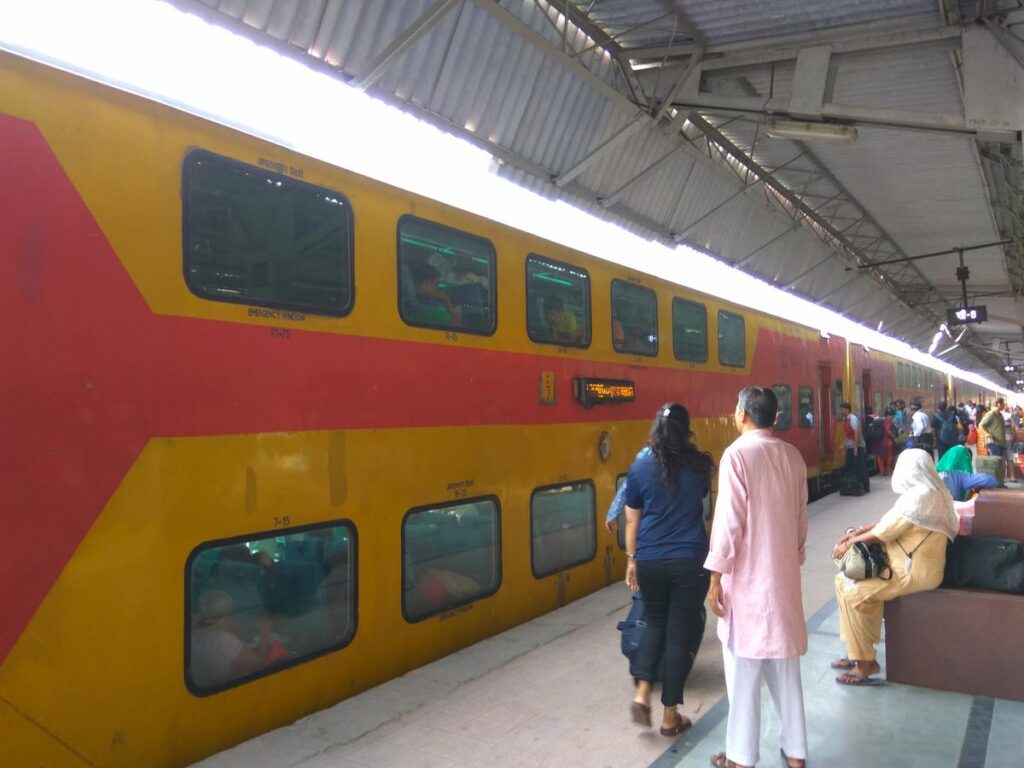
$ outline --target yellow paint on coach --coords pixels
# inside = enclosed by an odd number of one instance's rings
[[[657,358],[635,358],[642,365],[742,375],[749,374],[760,328],[811,338],[815,331],[606,262],[443,204],[346,171],[225,126],[0,51],[0,101],[6,111],[36,123],[150,307],[155,313],[382,338],[389,338],[621,363],[631,357],[614,352],[611,339],[610,281],[623,277],[656,290],[662,340]],[[348,317],[338,318],[306,314],[304,322],[249,317],[246,305],[200,299],[189,291],[182,276],[181,166],[187,152],[197,146],[254,166],[262,157],[303,170],[303,180],[339,191],[350,201],[354,214],[355,307]],[[404,325],[397,309],[396,227],[399,217],[406,212],[490,239],[497,249],[498,329],[492,337],[460,333],[457,341],[446,340],[442,332]],[[593,333],[589,350],[563,349],[530,341],[526,334],[524,260],[531,251],[582,266],[590,272]],[[695,365],[674,360],[671,343],[671,296],[701,301],[707,306],[709,321],[709,362]],[[715,316],[720,308],[742,315],[746,324],[746,367],[736,368],[719,365]]]
[[[281,725],[558,606],[560,578],[568,602],[622,577],[623,558],[614,538],[600,523],[614,493],[614,477],[627,469],[649,424],[629,422],[610,425],[614,457],[602,465],[596,454],[601,425],[503,426],[295,433],[151,440],[77,551],[0,670],[0,697],[18,709],[0,716],[0,733],[11,765],[79,765],[78,754],[91,764],[115,766],[177,766]],[[184,684],[185,562],[196,543],[274,529],[274,518],[287,515],[295,526],[340,519],[351,520],[357,530],[358,629],[349,647],[203,699],[189,694]],[[401,520],[409,508],[452,500],[447,483],[472,478],[474,495],[496,495],[501,503],[503,583],[498,593],[453,616],[407,624],[401,614]],[[566,479],[595,481],[598,551],[591,562],[539,580],[531,574],[529,508],[531,491]],[[345,484],[344,502],[332,504],[331,477]],[[255,477],[255,501],[247,487],[247,474]]]

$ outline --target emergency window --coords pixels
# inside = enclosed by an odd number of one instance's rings
[[[183,169],[183,236],[185,280],[191,291],[203,298],[326,315],[346,315],[352,307],[352,209],[343,194],[202,150],[194,150],[186,156]]]

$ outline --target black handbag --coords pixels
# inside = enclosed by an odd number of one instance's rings
[[[988,589],[1017,594],[1024,594],[1024,543],[1011,539],[987,536],[958,536],[947,549],[943,586]]]

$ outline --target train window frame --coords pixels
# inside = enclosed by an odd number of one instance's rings
[[[717,316],[718,359],[720,365],[737,368],[746,368],[746,337],[745,318],[741,314],[732,312],[724,309],[718,309]],[[740,336],[741,343],[739,347],[742,351],[742,356],[739,362],[727,362],[723,357],[723,341],[726,337],[723,333],[723,319],[731,322],[735,320],[739,322],[739,327],[741,331]],[[734,339],[730,344],[736,343]]]
[[[502,536],[502,512],[500,500],[496,495],[491,494],[465,499],[450,499],[443,501],[418,505],[408,510],[403,516],[400,526],[401,586],[402,592],[400,600],[403,619],[409,624],[416,624],[438,616],[444,615],[463,606],[474,603],[494,595],[501,589],[503,579]],[[495,513],[495,539],[494,543],[495,561],[495,583],[492,589],[448,605],[441,609],[416,617],[411,617],[406,609],[405,588],[407,574],[406,551],[406,525],[412,515],[432,510],[449,509],[471,505],[480,502],[493,502]]]
[[[463,333],[481,336],[492,336],[497,332],[498,320],[497,252],[493,242],[489,239],[471,232],[411,214],[403,214],[398,220],[396,226],[396,271],[397,305],[400,317],[407,326],[457,333]],[[455,325],[411,320],[407,314],[403,292],[408,292],[408,286],[404,286],[402,240],[402,231],[403,223],[414,222],[442,232],[451,233],[465,239],[478,241],[489,255],[488,270],[488,300],[490,308],[490,327],[479,329],[461,324]]]
[[[226,538],[204,541],[194,547],[186,558],[184,572],[183,663],[182,673],[185,685],[190,694],[198,698],[205,698],[287,670],[349,647],[359,632],[359,539],[358,528],[350,518],[344,518],[292,527],[270,529]],[[341,527],[347,528],[350,536],[351,576],[350,631],[342,642],[322,648],[282,664],[276,664],[233,679],[224,684],[205,689],[195,686],[190,678],[191,656],[191,627],[193,615],[193,602],[191,594],[191,579],[193,566],[198,557],[208,550],[221,549],[238,544],[295,535],[311,531],[331,529]]]
[[[356,295],[355,276],[355,249],[354,245],[355,213],[351,203],[347,196],[337,190],[280,173],[202,148],[193,148],[188,151],[182,160],[181,200],[182,252],[182,271],[185,284],[191,293],[201,299],[253,307],[260,307],[290,311],[297,313],[338,318],[348,316],[354,308]],[[337,308],[327,307],[307,303],[255,298],[251,296],[236,296],[214,293],[198,284],[191,273],[191,216],[193,209],[190,193],[195,174],[194,167],[200,162],[207,162],[234,171],[257,173],[268,180],[276,180],[277,187],[285,184],[294,188],[311,190],[329,197],[340,205],[346,216],[346,253],[342,255],[348,289],[345,303]]]
[[[597,519],[596,488],[592,479],[578,479],[554,483],[534,488],[531,493],[529,510],[530,518],[530,559],[531,571],[535,579],[542,579],[594,561],[597,555]],[[534,501],[537,494],[567,486],[585,486],[590,489],[592,534],[591,539],[591,552],[589,556],[581,559],[560,565],[552,570],[539,573],[536,568],[535,547],[535,528]]]
[[[812,386],[802,385],[798,385],[797,390],[797,429],[810,429],[814,427],[813,418],[815,418],[813,407],[814,403],[814,390]],[[801,413],[801,407],[805,392],[808,396],[808,403],[810,407],[808,410]],[[810,423],[805,423],[807,413],[813,417]]]
[[[772,390],[776,396],[778,405],[776,420],[772,427],[773,431],[780,432],[792,430],[793,418],[792,388],[790,384],[772,384]],[[785,410],[788,420],[785,426],[780,426],[780,419],[783,415],[783,401],[788,406]],[[785,390],[786,395],[784,399],[780,394],[780,390]]]
[[[672,329],[673,353],[676,360],[697,363],[707,363],[709,358],[709,327],[707,307],[702,303],[676,296],[672,297]],[[685,356],[678,341],[677,324],[677,307],[685,306],[699,308],[703,316],[703,357],[689,357]],[[685,324],[682,329],[685,333]]]
[[[592,280],[589,272],[586,268],[565,262],[534,252],[529,252],[524,260],[524,269],[526,312],[526,326],[528,338],[536,343],[560,347],[587,349],[591,346],[593,333],[592,304]],[[533,329],[537,324],[530,321],[536,313],[531,309],[532,300],[531,291],[530,266],[532,260],[541,260],[555,267],[571,270],[582,275],[586,281],[586,291],[584,296],[585,306],[586,334],[580,341],[575,343],[545,338],[540,338],[534,334]]]
[[[610,284],[610,300],[611,316],[612,346],[614,351],[621,354],[649,357],[654,358],[658,356],[660,336],[659,332],[658,299],[656,291],[650,288],[631,281],[613,277]],[[616,319],[617,310],[616,301],[617,290],[636,291],[646,293],[653,302],[653,351],[642,351],[625,347],[625,337],[621,344],[615,340],[615,322],[623,323]],[[620,294],[620,300],[625,297]]]

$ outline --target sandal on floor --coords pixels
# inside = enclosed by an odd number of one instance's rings
[[[830,667],[837,670],[849,670],[857,668],[857,662],[848,658],[844,657],[831,662]]]
[[[649,706],[639,702],[633,701],[630,707],[631,716],[634,723],[650,728],[651,726],[651,711]]]
[[[867,676],[854,672],[848,672],[835,678],[837,684],[855,687],[880,686],[885,685],[885,679]]]
[[[782,765],[786,768],[806,768],[806,760],[802,759],[792,758],[795,759],[800,760],[800,766],[798,767],[791,766],[789,762],[789,758],[786,754],[782,748],[779,749],[782,761]]]
[[[669,737],[679,735],[692,726],[692,721],[688,718],[680,713],[676,712],[676,722],[674,726],[668,728],[660,727],[660,731],[661,735]]]
[[[735,768],[736,764],[727,758],[725,752],[712,754],[710,758],[710,764],[715,768]]]

